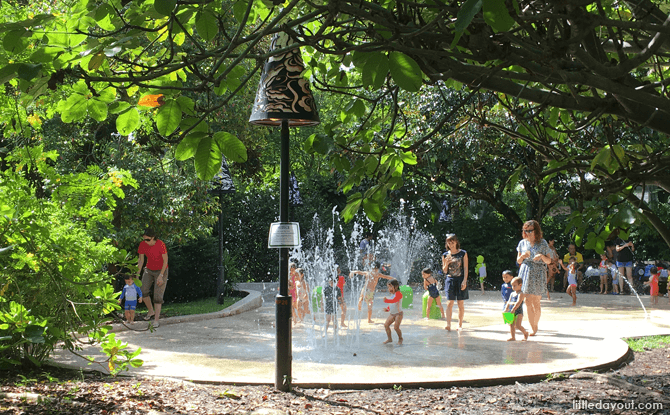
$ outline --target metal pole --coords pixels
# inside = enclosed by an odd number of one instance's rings
[[[291,390],[292,377],[291,372],[292,364],[291,299],[288,290],[289,266],[289,248],[280,248],[279,257],[279,293],[276,297],[276,364],[275,387],[279,390],[287,392]],[[283,119],[281,127],[280,183],[280,222],[288,222],[289,214],[289,133],[288,121]]]
[[[223,304],[225,300],[225,273],[223,261],[224,249],[223,233],[224,229],[223,222],[224,209],[223,196],[224,192],[219,192],[220,211],[219,215],[218,224],[219,244],[218,267],[217,290],[217,304]]]

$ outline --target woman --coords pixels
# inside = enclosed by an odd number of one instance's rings
[[[448,300],[446,313],[447,323],[446,330],[451,331],[451,320],[454,301],[457,301],[459,312],[459,325],[458,330],[461,331],[464,315],[464,300],[468,300],[469,296],[467,289],[468,267],[468,260],[467,251],[460,249],[460,243],[455,234],[447,234],[445,247],[449,250],[443,255],[442,262],[442,270],[446,276],[445,287],[445,291]]]
[[[168,256],[166,247],[163,241],[157,239],[155,232],[151,228],[147,228],[143,236],[138,249],[138,277],[144,263],[145,255],[148,259],[142,275],[142,288],[141,286],[143,300],[148,310],[147,321],[154,315],[154,322],[153,327],[158,329],[161,308],[164,302],[163,298],[168,278]],[[153,307],[150,296],[152,285],[153,287]]]
[[[530,336],[536,335],[541,314],[540,298],[546,292],[547,286],[547,277],[548,271],[547,267],[552,261],[551,256],[552,252],[547,242],[543,239],[540,224],[536,221],[532,220],[524,223],[522,231],[522,238],[517,247],[517,263],[520,264],[519,276],[523,280],[521,300],[525,302],[528,313],[528,318],[532,331]]]

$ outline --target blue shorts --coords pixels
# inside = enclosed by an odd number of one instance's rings
[[[137,302],[137,300],[130,301],[126,300],[125,303],[125,310],[136,310]]]
[[[623,267],[627,267],[632,268],[633,266],[633,265],[632,261],[624,262],[622,262],[616,261],[616,266],[620,268]]]

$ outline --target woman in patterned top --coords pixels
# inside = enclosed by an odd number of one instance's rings
[[[531,220],[524,223],[522,231],[522,238],[517,247],[517,263],[520,264],[519,276],[523,280],[521,301],[525,301],[528,314],[529,323],[532,331],[530,336],[536,335],[541,314],[540,298],[547,291],[547,265],[552,262],[551,254],[551,250],[547,242],[543,238],[541,227],[537,221]]]

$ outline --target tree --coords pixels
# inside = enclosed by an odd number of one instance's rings
[[[423,85],[443,83],[448,87],[493,91],[520,126],[509,135],[528,144],[557,172],[576,172],[573,165],[541,148],[519,129],[523,123],[540,123],[545,131],[569,135],[610,116],[630,128],[646,127],[658,134],[660,145],[640,151],[618,143],[620,136],[599,136],[596,149],[582,160],[593,170],[613,168],[623,187],[620,196],[633,200],[629,189],[652,182],[670,191],[666,172],[670,163],[667,135],[670,131],[667,84],[667,14],[649,0],[614,2],[509,2],[498,0],[453,2],[389,0],[369,1],[269,1],[181,2],[161,0],[150,3],[121,0],[98,1],[80,0],[65,17],[47,13],[3,24],[4,48],[17,57],[1,67],[0,80],[21,91],[27,104],[54,90],[64,95],[55,108],[68,121],[77,121],[88,115],[100,121],[114,113],[118,131],[126,136],[142,126],[179,145],[176,154],[179,159],[194,158],[196,169],[202,179],[214,175],[223,153],[232,162],[248,158],[242,142],[229,131],[218,131],[210,127],[216,113],[242,91],[249,91],[264,60],[284,50],[266,51],[268,35],[284,30],[305,47],[309,74],[321,89],[343,95],[340,109],[346,116],[324,123],[325,138],[309,142],[329,153],[334,167],[350,175],[341,188],[347,192],[364,177],[374,178],[374,186],[350,196],[346,216],[351,217],[361,206],[371,218],[379,220],[387,193],[402,187],[404,166],[416,163],[417,151],[454,118],[455,112],[446,113],[429,131],[409,131],[403,127],[401,90],[417,94]],[[643,154],[654,160],[654,169],[640,161]],[[650,211],[639,205],[649,220],[656,224]],[[518,102],[525,111],[513,112]]]

